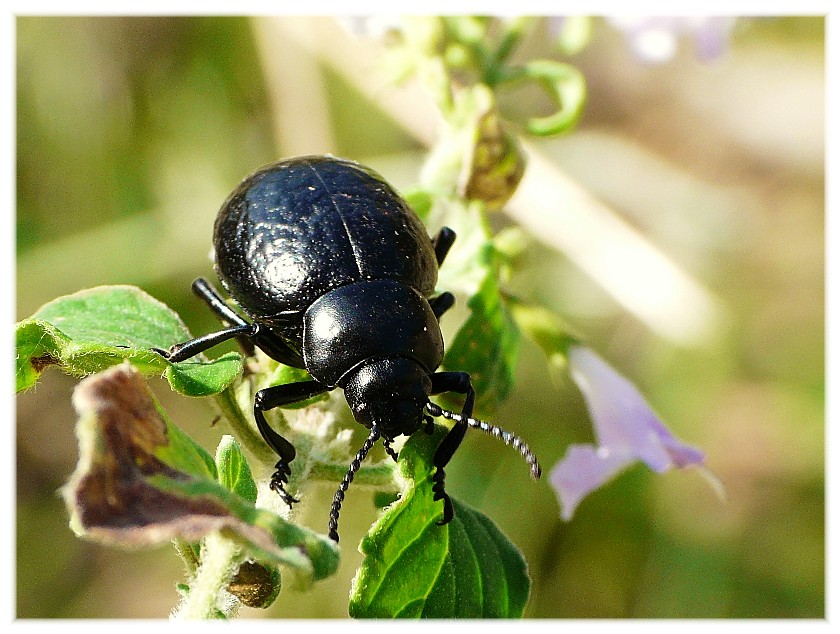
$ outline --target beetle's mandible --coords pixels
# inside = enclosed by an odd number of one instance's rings
[[[431,240],[417,215],[379,174],[357,163],[329,156],[304,156],[265,166],[246,178],[223,203],[214,226],[215,269],[223,286],[250,321],[228,306],[213,286],[201,277],[193,283],[193,289],[225,324],[226,329],[157,351],[173,363],[187,359],[223,341],[239,337],[281,363],[308,370],[313,380],[269,387],[256,392],[253,417],[264,440],[279,456],[270,485],[289,505],[297,501],[286,489],[295,450],[293,445],[270,427],[263,413],[341,387],[356,420],[371,431],[355,457],[335,495],[330,514],[329,537],[338,542],[338,517],[345,493],[365,457],[380,437],[390,457],[398,459],[390,444],[398,436],[431,429],[433,416],[443,416],[455,422],[434,454],[433,498],[444,502],[441,526],[454,518],[452,503],[444,489],[444,470],[471,425],[496,436],[519,451],[537,479],[542,472],[533,453],[519,437],[472,417],[475,395],[468,373],[437,371],[445,352],[438,319],[455,301],[449,292],[434,295],[438,271],[456,236],[446,226]],[[428,400],[431,395],[452,391],[466,396],[460,414],[445,410]]]

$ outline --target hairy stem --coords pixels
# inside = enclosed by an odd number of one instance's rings
[[[224,537],[218,532],[213,532],[203,540],[201,555],[201,564],[190,582],[189,592],[172,616],[173,619],[194,619],[227,618],[233,615],[239,603],[224,591],[228,583],[238,570],[241,559],[241,549],[232,541]]]
[[[394,478],[394,465],[389,462],[361,467],[355,474],[354,485],[377,487],[377,488],[399,490]],[[350,464],[324,463],[315,462],[312,466],[309,476],[311,480],[325,482],[341,482]]]

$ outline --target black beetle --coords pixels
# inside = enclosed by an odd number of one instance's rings
[[[438,319],[455,302],[451,293],[434,294],[438,270],[456,237],[446,226],[432,240],[411,207],[376,172],[357,163],[328,156],[303,156],[264,166],[244,180],[224,202],[214,225],[215,269],[226,291],[252,320],[251,324],[230,308],[209,282],[199,277],[192,288],[228,327],[158,352],[172,362],[182,361],[219,343],[237,337],[284,364],[308,370],[313,380],[275,386],[260,390],[255,396],[254,417],[264,440],[279,456],[270,485],[289,505],[298,501],[285,490],[296,449],[269,426],[262,412],[341,387],[356,420],[371,430],[336,492],[330,513],[329,536],[338,542],[338,517],[345,492],[364,458],[380,436],[389,455],[398,459],[390,444],[399,435],[410,435],[422,427],[431,432],[432,416],[443,416],[456,422],[434,454],[433,497],[445,503],[441,526],[454,517],[451,501],[444,490],[444,469],[460,444],[468,425],[492,434],[518,450],[530,466],[532,475],[539,479],[541,471],[535,456],[521,439],[486,422],[471,418],[475,397],[469,374],[462,372],[435,372],[443,359],[444,347]],[[446,411],[428,400],[431,395],[447,391],[466,395],[461,414]]]

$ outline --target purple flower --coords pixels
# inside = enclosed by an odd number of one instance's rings
[[[709,60],[722,54],[728,42],[736,18],[731,16],[714,17],[702,16],[672,17],[627,17],[607,18],[610,24],[624,33],[632,50],[637,57],[646,62],[659,63],[669,61],[676,53],[679,39],[686,36],[693,38],[696,52],[700,60]]]
[[[570,446],[565,457],[555,465],[549,477],[559,499],[563,520],[569,521],[579,503],[584,497],[636,461],[643,461],[653,470],[661,473],[670,469],[702,464],[705,458],[702,452],[681,442],[664,426],[634,385],[618,373],[594,352],[580,345],[572,345],[568,351],[568,361],[572,378],[584,396],[594,425],[597,446],[576,444]]]

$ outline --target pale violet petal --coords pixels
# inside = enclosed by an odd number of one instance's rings
[[[576,344],[567,351],[571,377],[583,394],[593,423],[597,446],[585,445],[573,445],[551,473],[551,481],[560,497],[563,519],[570,519],[579,502],[589,493],[596,489],[633,462],[642,461],[651,469],[660,473],[670,469],[703,464],[704,456],[701,451],[683,443],[672,434],[653,411],[638,389],[590,349]]]
[[[564,458],[555,465],[550,474],[550,481],[558,497],[561,508],[561,516],[564,521],[570,521],[580,501],[590,493],[597,489],[636,460],[634,456],[621,455],[604,448],[596,448],[590,445],[570,445]]]
[[[672,466],[672,456],[662,441],[667,432],[636,387],[616,371],[591,350],[582,346],[572,346],[568,352],[569,365],[572,378],[584,396],[594,427],[597,444],[621,455],[632,455],[643,461],[656,471],[662,471]]]

